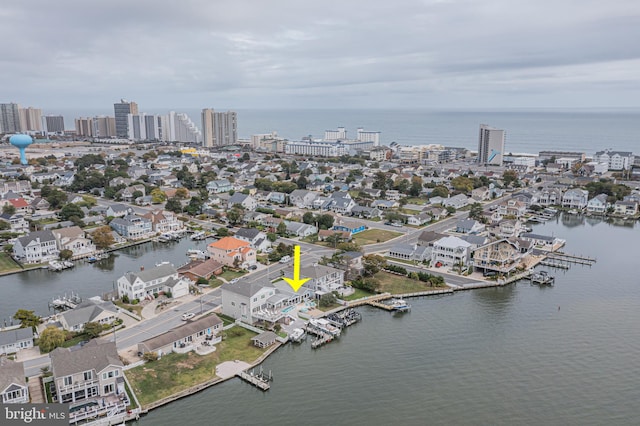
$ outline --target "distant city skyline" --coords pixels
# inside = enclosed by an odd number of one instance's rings
[[[290,0],[227,2],[188,0],[179,3],[159,0],[93,2],[89,7],[78,8],[73,2],[28,1],[0,5],[3,18],[2,37],[13,42],[0,46],[0,78],[4,82],[1,102],[35,106],[56,115],[56,108],[101,108],[124,96],[149,109],[175,105],[174,109],[215,107],[220,110],[264,108],[444,108],[633,107],[640,107],[640,51],[634,41],[640,38],[640,4],[631,0],[603,3],[572,0],[524,0],[514,3],[495,1],[432,0],[393,3],[372,0],[296,2]]]

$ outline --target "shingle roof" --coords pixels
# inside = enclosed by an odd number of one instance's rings
[[[7,388],[13,384],[16,384],[25,387],[27,386],[25,378],[25,373],[23,363],[14,361],[4,357],[0,357],[0,393],[4,392]]]
[[[118,311],[115,305],[111,302],[94,302],[90,300],[86,300],[79,304],[76,308],[66,311],[61,314],[64,318],[67,324],[72,327],[78,325],[84,324],[92,321],[100,315],[100,314],[106,310],[116,314]]]
[[[217,241],[209,244],[209,247],[212,247],[223,250],[234,250],[239,248],[248,246],[249,244],[248,242],[231,237],[225,237]]]
[[[50,230],[44,230],[42,231],[38,231],[30,232],[28,235],[18,238],[18,240],[24,248],[30,243],[34,241],[40,240],[40,242],[55,241],[55,238],[53,234]]]
[[[175,268],[172,264],[166,262],[160,264],[155,267],[150,269],[146,269],[138,272],[127,272],[125,275],[131,284],[135,281],[136,277],[140,278],[144,282],[149,282],[149,281],[169,276],[177,272]]]
[[[258,235],[261,231],[255,228],[241,228],[236,232],[235,236],[245,238],[252,240]]]
[[[92,340],[79,349],[72,350],[68,348],[57,348],[50,353],[53,374],[56,378],[70,375],[81,372],[92,370],[99,372],[103,370],[110,365],[123,367],[123,364],[118,355],[115,342],[101,342],[97,340]]]
[[[29,339],[33,339],[33,331],[29,326],[24,328],[20,328],[8,330],[0,331],[0,346],[11,344],[24,340]]]
[[[247,297],[250,297],[254,295],[264,288],[274,287],[270,283],[264,282],[263,283],[257,282],[250,282],[246,280],[240,280],[234,284],[226,283],[221,286],[221,289],[240,295]]]
[[[223,323],[222,321],[215,313],[202,318],[188,322],[185,324],[170,330],[162,334],[146,340],[140,343],[149,351],[154,351],[186,337]]]

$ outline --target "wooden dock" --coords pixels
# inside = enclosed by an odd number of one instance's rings
[[[266,391],[270,389],[270,383],[269,383],[272,379],[270,375],[267,377],[261,372],[257,375],[253,374],[253,371],[249,373],[245,371],[239,371],[236,375],[242,379],[263,391]]]
[[[566,270],[570,269],[570,265],[564,261],[556,260],[552,258],[553,259],[544,260],[539,263],[541,265],[559,269],[566,269]]]
[[[378,302],[379,301],[369,301],[367,304],[371,306],[375,307],[389,311],[393,310],[393,307],[390,305]]]
[[[596,259],[580,255],[574,255],[557,251],[559,252],[552,252],[547,255],[548,260],[556,260],[565,262],[591,266],[596,263]]]

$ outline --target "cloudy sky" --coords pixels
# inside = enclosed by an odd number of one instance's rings
[[[12,0],[0,4],[0,73],[3,82],[0,101],[49,108],[105,107],[125,96],[148,108],[161,107],[269,108],[398,107],[456,108],[565,107],[636,107],[640,105],[640,2],[636,0],[394,0],[329,0],[315,1],[293,0],[80,0]]]

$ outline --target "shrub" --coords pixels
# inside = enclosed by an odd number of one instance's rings
[[[155,352],[147,352],[143,354],[143,359],[148,362],[156,361],[158,358],[158,354]]]

